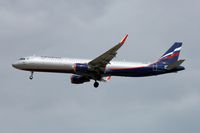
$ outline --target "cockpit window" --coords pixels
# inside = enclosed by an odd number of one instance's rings
[[[25,58],[21,58],[18,60],[25,60]]]

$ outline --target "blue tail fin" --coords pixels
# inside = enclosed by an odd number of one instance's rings
[[[163,64],[163,65],[167,64],[168,65],[173,63],[177,61],[181,50],[182,43],[180,42],[176,42],[169,48],[170,49],[166,51],[168,52],[166,52],[162,55],[157,63],[159,64]]]

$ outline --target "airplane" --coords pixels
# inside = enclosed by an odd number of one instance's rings
[[[76,84],[82,84],[86,82],[91,82],[89,81],[94,80],[94,86],[96,89],[99,85],[99,82],[102,81],[104,82],[110,80],[112,75],[113,76],[136,77],[156,76],[158,75],[179,72],[186,69],[180,65],[186,60],[178,60],[181,50],[182,42],[175,42],[158,60],[153,63],[146,64],[129,62],[110,61],[116,57],[118,49],[124,44],[128,36],[128,33],[119,43],[101,55],[96,58],[92,60],[80,59],[75,59],[58,57],[44,56],[33,56],[20,58],[16,63],[12,64],[14,68],[31,72],[30,78],[32,81],[34,72],[42,72],[65,73],[69,73],[73,74],[71,77],[71,83]]]

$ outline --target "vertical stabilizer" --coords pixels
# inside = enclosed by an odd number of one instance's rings
[[[181,49],[182,43],[183,42],[176,42],[166,51],[168,52],[166,52],[162,55],[157,63],[160,64],[167,64],[168,65],[173,63],[177,61],[179,57]]]

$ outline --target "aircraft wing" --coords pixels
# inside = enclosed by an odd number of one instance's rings
[[[128,33],[121,41],[120,43],[119,43],[115,46],[109,50],[93,60],[88,63],[89,66],[91,70],[98,72],[102,72],[104,71],[107,64],[109,64],[112,59],[116,56],[117,52],[117,51],[125,42],[128,36]]]

